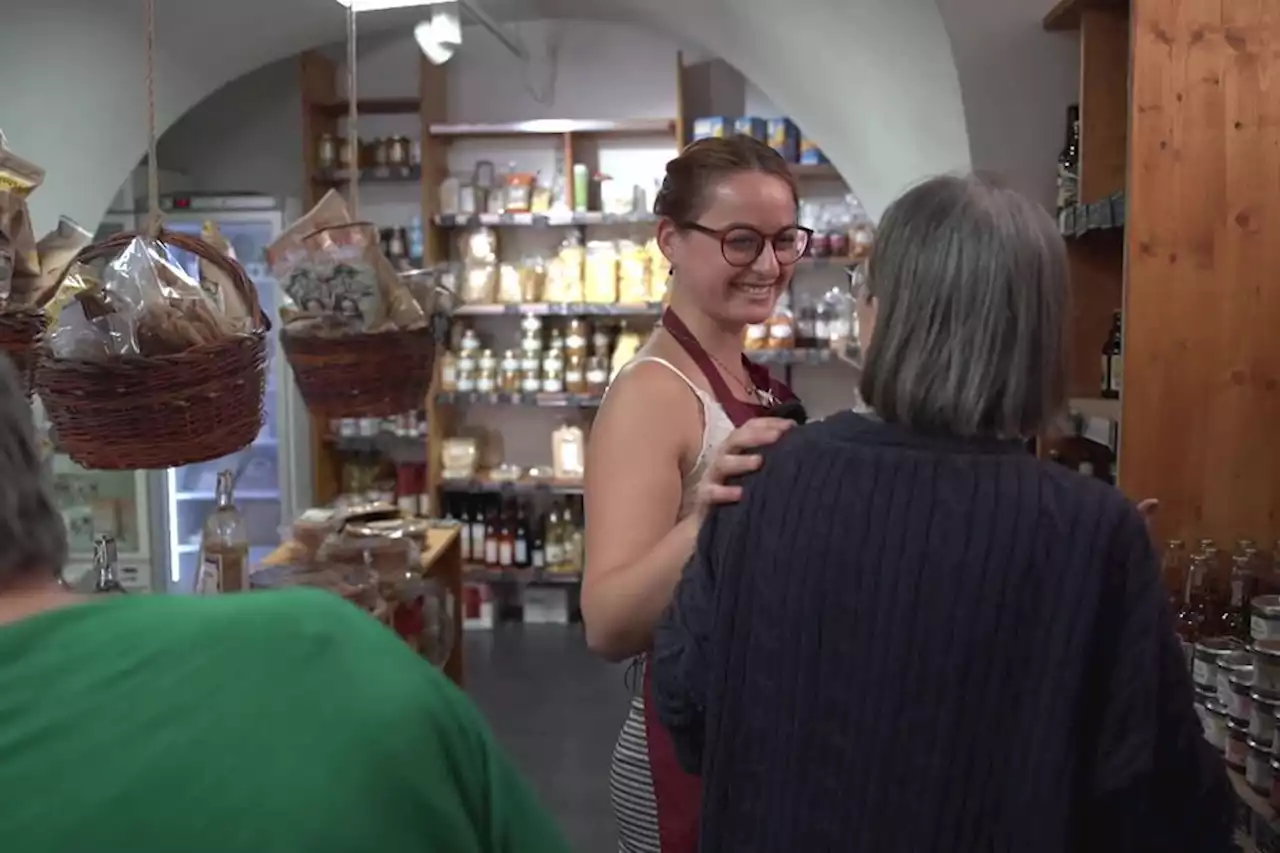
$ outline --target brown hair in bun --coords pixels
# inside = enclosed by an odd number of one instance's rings
[[[705,210],[707,189],[726,177],[741,172],[758,172],[778,177],[787,183],[794,197],[798,197],[796,181],[786,161],[771,147],[749,136],[732,135],[721,138],[708,138],[696,141],[685,147],[678,156],[668,162],[661,188],[654,202],[653,211],[655,215],[668,218],[678,224],[696,221]]]

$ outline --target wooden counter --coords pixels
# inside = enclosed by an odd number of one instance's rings
[[[445,674],[460,687],[464,684],[462,629],[463,620],[462,571],[461,547],[457,527],[429,528],[421,560],[423,576],[437,578],[452,596],[454,604],[453,625],[453,646],[450,656],[442,668]],[[260,565],[264,566],[289,564],[299,559],[302,554],[302,548],[298,543],[290,541],[283,544],[264,559]]]

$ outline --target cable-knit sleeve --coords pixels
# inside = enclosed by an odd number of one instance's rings
[[[655,710],[658,718],[671,735],[678,760],[685,771],[696,775],[701,773],[708,686],[710,650],[714,625],[716,578],[721,567],[722,539],[726,521],[726,510],[713,510],[701,526],[694,555],[685,568],[672,600],[657,626],[650,662]]]
[[[1233,799],[1221,758],[1205,740],[1193,708],[1193,690],[1183,652],[1175,634],[1171,612],[1159,575],[1157,558],[1142,520],[1132,510],[1119,526],[1114,549],[1114,579],[1108,584],[1095,655],[1096,667],[1086,720],[1083,765],[1086,769],[1078,822],[1077,851],[1141,853],[1160,851],[1193,851],[1209,853],[1232,850]]]

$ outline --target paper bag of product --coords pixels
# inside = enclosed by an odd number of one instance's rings
[[[248,332],[252,330],[254,322],[244,298],[232,282],[230,276],[218,265],[204,258],[199,258],[200,286],[221,312],[239,331]],[[231,244],[221,233],[214,222],[206,221],[202,227],[202,239],[230,260],[236,260],[234,249]]]
[[[0,189],[23,198],[28,196],[43,183],[45,173],[44,169],[10,151],[4,134],[0,130]]]
[[[74,260],[77,254],[92,242],[92,234],[64,215],[59,220],[58,226],[40,239],[36,244],[40,273],[36,288],[30,295],[31,304],[35,304],[56,285],[60,276]]]
[[[290,226],[267,250],[268,265],[283,289],[281,319],[295,332],[337,334],[382,331],[395,328],[416,328],[426,324],[426,316],[381,250],[376,228],[370,224],[354,222],[343,198],[331,189],[312,210]]]
[[[39,257],[25,198],[12,192],[0,190],[0,303],[19,307],[30,304],[38,287],[40,276]]]

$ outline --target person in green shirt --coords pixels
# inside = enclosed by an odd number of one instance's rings
[[[121,595],[83,597],[63,588],[56,578],[67,554],[65,529],[42,472],[28,405],[6,358],[0,360],[0,849],[17,853],[350,853],[568,853],[562,836],[492,738],[476,710],[462,693],[376,621],[330,592],[306,590],[200,597]]]

